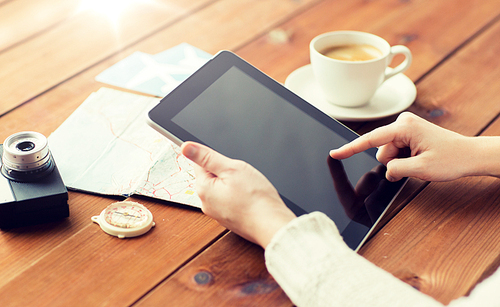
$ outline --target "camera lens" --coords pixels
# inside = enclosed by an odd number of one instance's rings
[[[4,176],[10,179],[18,181],[32,181],[44,176],[53,170],[54,164],[48,146],[48,142],[44,135],[36,132],[19,132],[8,137],[3,144],[2,163],[1,171]]]
[[[23,151],[29,151],[35,148],[35,144],[33,142],[29,141],[25,141],[18,144],[16,146],[17,149]]]

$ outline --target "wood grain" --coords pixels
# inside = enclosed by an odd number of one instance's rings
[[[152,53],[156,53],[183,42],[189,43],[212,54],[214,54],[223,49],[230,50],[240,50],[240,47],[248,44],[257,38],[264,35],[275,26],[313,5],[320,0],[263,0],[259,1],[243,0],[238,1],[226,0],[220,0],[192,15],[175,23],[161,31],[155,34],[154,38],[140,43],[136,48],[140,48]]]
[[[33,130],[49,135],[69,116],[88,95],[103,85],[93,80],[97,74],[135,51],[157,53],[184,41],[211,53],[224,49],[233,50],[282,83],[291,71],[309,62],[308,43],[315,35],[332,30],[349,29],[368,31],[383,36],[392,44],[405,44],[412,50],[415,60],[407,75],[417,82],[419,97],[411,110],[438,124],[469,135],[481,133],[498,135],[500,128],[497,80],[499,23],[500,1],[460,0],[422,1],[252,0],[170,0],[136,3],[125,14],[115,29],[103,15],[89,11],[72,14],[78,0],[0,0],[0,30],[8,28],[11,32],[0,31],[0,127],[0,141],[16,131]],[[104,234],[90,219],[115,199],[82,193],[70,192],[70,219],[57,223],[0,232],[0,306],[86,306],[175,305],[266,305],[291,306],[290,302],[269,275],[264,265],[262,249],[239,238],[196,210],[144,198],[135,198],[153,211],[158,226],[145,236],[130,240],[120,240]],[[492,178],[466,178],[455,182],[430,184],[421,191],[424,183],[411,181],[380,229],[361,251],[366,258],[444,303],[465,293],[499,266],[499,180]],[[363,125],[351,125],[363,133],[394,118]],[[34,18],[35,10],[43,14]]]
[[[134,253],[127,247],[122,250],[115,250],[116,240],[111,240],[90,221],[90,216],[98,214],[111,200],[107,198],[72,192],[70,196],[71,216],[67,221],[49,226],[39,226],[0,234],[0,242],[9,244],[0,245],[0,255],[6,256],[0,263],[0,306],[34,304],[37,297],[43,304],[63,306],[76,297],[87,296],[79,304],[92,305],[101,297],[106,297],[102,304],[114,302],[119,305],[128,305],[158,283],[223,232],[223,228],[199,212],[175,206],[165,206],[165,203],[149,201],[150,206],[158,208],[154,215],[183,221],[159,225],[148,237],[156,233],[161,237],[154,236],[161,246],[156,245],[146,240],[151,249],[142,255],[145,259],[130,267],[139,268],[146,266],[150,271],[145,272],[146,283],[142,281],[143,276],[136,272],[130,276],[131,288],[123,277],[123,285],[113,285],[122,288],[108,295],[109,287],[105,283],[114,280],[112,272],[96,264],[95,253],[106,254],[107,248],[111,250],[119,263],[127,263],[124,258]],[[181,27],[161,31],[138,44],[81,72],[2,117],[2,126],[0,138],[4,139],[15,131],[34,130],[48,135],[58,127],[91,92],[97,90],[102,84],[95,82],[94,77],[105,69],[136,50],[154,53],[181,43],[184,36],[181,30],[185,27],[193,28],[203,22],[207,22],[203,39],[214,38],[206,41],[208,50],[219,50],[244,43],[263,32],[277,16],[270,13],[245,31],[240,31],[237,38],[232,37],[227,41],[218,37],[233,22],[238,24],[242,21],[234,14],[244,8],[251,16],[257,16],[265,6],[254,6],[251,1],[233,6],[230,1],[225,1],[222,6],[208,6],[208,15],[203,10],[191,16],[191,24],[186,23]],[[275,14],[282,14],[285,8],[289,13],[304,5],[288,1],[274,4],[282,9],[274,10]],[[204,16],[210,16],[219,9],[231,12],[223,25],[214,18],[206,21]],[[84,275],[85,282],[79,282],[82,270],[70,271],[77,266],[100,272],[95,276]],[[29,285],[31,295],[20,298],[21,285]],[[74,281],[72,286],[60,283],[64,279]],[[191,41],[196,46],[196,33],[192,32]],[[168,228],[170,233],[156,232],[163,227]],[[45,287],[46,281],[52,281],[51,286]],[[194,237],[189,231],[196,231]],[[89,296],[88,290],[95,294]],[[156,254],[156,249],[163,254]],[[50,267],[61,267],[55,270]],[[177,40],[167,40],[173,37]]]
[[[500,206],[500,180],[495,178],[478,177],[464,179],[448,183],[431,183],[375,236],[361,251],[365,257],[426,293],[446,304],[453,299],[466,294],[481,280],[499,266]],[[425,78],[419,85],[420,94],[415,108],[420,107],[424,110],[445,110],[442,115],[430,118],[438,124],[465,134],[472,135],[481,133],[484,128],[489,127],[483,135],[500,135],[500,126],[497,117],[500,112],[500,105],[497,98],[500,91],[495,81],[498,71],[486,69],[488,65],[498,66],[498,60],[496,54],[500,45],[493,39],[500,34],[500,25],[496,23]],[[394,247],[384,253],[379,252],[389,246]],[[418,227],[419,232],[413,232],[412,227]],[[488,127],[489,123],[496,119],[495,123]]]
[[[86,203],[84,208],[73,206],[72,218],[61,226],[55,227],[42,238],[37,238],[33,231],[15,231],[10,235],[20,235],[25,237],[26,241],[15,240],[15,243],[37,251],[50,250],[22,270],[18,268],[15,276],[0,288],[0,306],[64,306],[131,305],[137,298],[144,294],[198,251],[202,249],[221,233],[223,228],[212,220],[196,211],[159,204],[149,200],[139,199],[153,214],[156,226],[145,235],[137,238],[121,239],[105,234],[99,227],[90,220],[91,216],[99,214],[104,207],[102,202],[97,204]],[[44,247],[46,239],[53,240],[61,236],[67,236],[58,246]],[[10,253],[11,261],[7,265],[16,266],[16,258],[24,256],[25,252],[17,255]],[[74,222],[83,224],[79,230],[70,235]],[[19,253],[22,249],[14,249]]]
[[[373,2],[368,3],[324,1],[276,28],[285,31],[284,35],[290,35],[289,40],[277,43],[271,39],[270,33],[235,51],[240,55],[276,79],[283,81],[285,76],[295,68],[308,62],[308,55],[307,46],[308,42],[315,34],[314,29],[336,28],[330,24],[340,23],[343,19],[358,23],[359,28],[365,30],[375,23],[380,13],[389,10],[386,3],[378,3],[379,7]],[[419,33],[411,35],[412,41],[408,38],[408,45],[416,44],[420,47],[413,52],[415,59],[414,64],[420,72],[408,72],[416,79],[422,77],[426,71],[437,65],[453,51],[456,46],[461,44],[475,33],[462,31],[462,25],[458,25],[456,31],[448,28],[452,27],[440,19],[442,7],[429,10],[425,3],[407,3],[398,5],[410,7],[416,18],[405,20],[407,11],[393,6],[394,12],[399,12],[400,16],[391,15],[392,20],[398,20],[402,28],[412,28]],[[407,216],[406,212],[399,212],[426,186],[424,182],[412,179],[400,195],[391,209],[381,222],[381,226],[375,230],[376,238],[375,242],[385,237],[386,227],[380,228],[391,220],[395,216]],[[178,285],[177,279],[185,279],[193,274],[178,272],[147,297],[146,302],[159,302],[168,298],[170,293],[163,290],[172,287],[181,291],[185,285]],[[443,18],[453,19],[468,15],[464,8],[450,9],[458,3],[450,1],[446,4],[450,13]],[[221,248],[204,252],[202,256],[216,263],[223,254],[218,254],[225,249]],[[469,23],[470,29],[480,30],[484,24],[484,19],[474,18],[465,19],[464,23]],[[477,276],[467,276],[474,281],[457,290],[454,294],[465,295],[467,291],[477,280]],[[397,41],[397,35],[394,28],[384,28],[383,36],[391,37]],[[426,288],[422,291],[440,299],[447,301],[448,297],[441,297],[441,290],[434,292]],[[484,8],[477,8],[477,14],[483,14],[493,19],[497,12],[493,13]],[[431,55],[422,45],[431,46],[439,51]],[[442,285],[442,291],[453,289],[456,283]],[[321,11],[330,11],[334,16],[321,18]],[[196,271],[196,264],[189,263],[185,269]],[[385,254],[381,256],[382,251],[375,251],[374,256],[383,258]],[[347,13],[352,11],[363,16],[358,18]],[[214,246],[228,244],[223,240],[219,240]],[[460,76],[465,79],[470,76],[465,73]],[[234,281],[234,285],[243,282],[244,278],[242,280]],[[389,249],[390,244],[386,244],[382,250]],[[434,275],[446,274],[438,270]],[[431,19],[435,24],[427,24]],[[448,33],[453,33],[453,37],[448,37]],[[405,281],[413,282],[404,276]],[[439,82],[439,78],[435,78],[434,82]],[[478,125],[476,129],[481,129],[482,125]],[[366,249],[372,249],[373,243]],[[365,255],[372,261],[371,255]],[[236,262],[233,266],[238,266],[240,262]],[[261,275],[266,273],[263,267]],[[476,268],[479,273],[483,268]],[[433,26],[444,31],[435,30]],[[403,247],[408,245],[399,242]],[[441,83],[447,79],[441,79]],[[466,100],[461,104],[467,104]]]
[[[0,12],[0,31],[3,35],[0,35],[0,52],[45,31],[76,14],[80,1],[74,0],[19,0],[15,1],[5,1],[5,3],[0,2],[1,7]]]
[[[189,12],[181,6],[184,1],[177,3],[167,3],[163,5],[157,5],[152,2],[134,2],[122,13],[119,24],[114,24],[104,15],[91,10],[84,11],[75,15],[54,27],[7,50],[0,54],[0,81],[3,89],[0,93],[0,115],[33,98],[124,48],[164,27]],[[206,0],[199,0],[197,5],[202,5]],[[22,62],[17,60],[23,58]]]
[[[436,1],[429,0],[415,1],[347,1],[325,0],[298,16],[274,28],[289,34],[289,40],[279,43],[273,40],[267,35],[261,37],[238,51],[241,56],[263,70],[278,81],[283,82],[292,71],[309,63],[309,42],[315,36],[325,32],[339,30],[357,30],[370,32],[385,38],[391,45],[403,44],[410,48],[415,59],[409,69],[405,74],[415,81],[422,77],[432,68],[437,65],[466,40],[477,33],[486,23],[496,18],[499,13],[499,7],[500,1],[470,1],[464,0],[456,1],[452,0]]]
[[[199,306],[201,302],[208,305],[216,306],[293,306],[293,305],[265,268],[262,248],[246,241],[233,233],[229,233],[218,241],[173,276],[156,288],[153,294],[149,294],[135,306],[159,306],[167,302],[169,306]],[[176,295],[183,292],[182,296]]]
[[[287,76],[296,69],[309,63],[309,43],[315,36],[325,32],[339,30],[355,30],[371,32],[385,38],[391,45],[402,44],[410,48],[413,55],[413,63],[406,73],[414,82],[418,80],[448,57],[455,49],[477,33],[491,20],[495,20],[498,14],[498,1],[491,3],[476,1],[422,1],[331,1],[322,2],[299,16],[272,29],[269,33],[276,31],[286,33],[288,40],[280,42],[271,39],[269,34],[261,37],[244,48],[238,50],[238,54],[280,82],[284,82]],[[362,134],[384,124],[394,121],[396,117],[392,117],[374,122],[364,127],[358,122],[342,121],[350,128]],[[397,57],[394,64],[397,64]]]
[[[33,130],[48,135],[56,129],[92,92],[103,86],[113,87],[94,81],[95,76],[104,70],[137,50],[153,54],[160,52],[183,42],[187,42],[210,53],[215,53],[220,50],[225,49],[233,50],[265,32],[273,23],[276,18],[280,18],[284,15],[291,14],[307,5],[308,1],[298,2],[288,0],[274,1],[260,1],[258,6],[252,1],[240,1],[224,0],[219,3],[209,6],[130,47],[125,49],[113,56],[105,59],[91,67],[76,74],[55,87],[48,92],[37,97],[32,97],[29,103],[1,117],[3,129],[0,130],[0,140],[3,140],[11,134],[23,130]],[[251,23],[250,27],[243,27],[241,19],[237,13],[242,11],[246,12],[243,24]],[[221,10],[225,15],[224,21],[216,17]],[[22,91],[22,84],[16,84],[17,91]],[[234,28],[241,28],[231,37]],[[265,14],[261,13],[265,8],[269,12]],[[258,19],[252,23],[252,19]]]
[[[500,34],[500,23],[498,21],[465,46],[451,58],[422,80],[418,86],[418,98],[416,102],[409,110],[439,125],[466,135],[478,135],[500,112],[500,104],[498,84],[496,80],[500,79],[500,72],[496,69],[487,69],[491,67],[498,67],[500,63],[498,55],[500,51],[500,44],[497,39]]]
[[[497,55],[500,49],[497,38],[500,34],[500,21],[497,19],[486,25],[475,35],[473,40],[469,40],[460,45],[446,61],[440,63],[427,75],[422,77],[417,84],[417,100],[408,110],[434,123],[446,128],[469,136],[478,135],[500,112],[500,101],[498,97],[498,84],[494,81],[499,79],[499,71],[487,68],[500,66],[500,61]],[[359,131],[363,133],[381,125],[395,121],[396,115],[382,120],[366,124]]]
[[[359,251],[366,258],[425,293],[446,304],[451,300],[467,294],[480,278],[485,270],[498,261],[500,250],[500,207],[498,202],[500,198],[500,179],[481,177],[479,178],[468,178],[448,183],[431,183],[372,239]]]

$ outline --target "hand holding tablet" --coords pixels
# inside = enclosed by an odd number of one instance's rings
[[[245,162],[233,160],[224,156],[201,144],[186,142],[181,148],[183,154],[196,163],[195,170],[197,178],[197,189],[202,201],[202,209],[204,213],[215,219],[222,225],[250,241],[258,244],[265,248],[278,230],[296,217],[284,204],[275,188],[262,174]]]
[[[357,138],[357,134],[322,112],[231,52],[224,51],[219,53],[167,96],[149,113],[150,125],[181,146],[183,141],[194,141],[208,146],[230,158],[246,161],[264,175],[276,188],[285,204],[297,215],[317,211],[323,212],[334,221],[347,244],[354,250],[359,248],[405,182],[390,183],[384,176],[372,189],[370,194],[356,197],[356,202],[346,202],[352,206],[346,207],[344,194],[359,191],[355,188],[365,175],[381,165],[375,158],[376,149],[369,149],[340,162],[347,181],[341,184],[335,183],[328,161],[330,149],[339,147]],[[363,220],[359,220],[359,212],[369,212],[373,216]],[[337,191],[338,185],[348,189]],[[353,212],[353,208],[359,208],[358,212]]]

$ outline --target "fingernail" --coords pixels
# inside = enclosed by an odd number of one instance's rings
[[[330,150],[329,155],[332,156],[332,154],[336,153],[335,152],[335,150]]]
[[[198,149],[196,145],[190,143],[190,144],[185,145],[185,146],[182,152],[187,158],[192,159],[194,158],[197,153]]]
[[[396,181],[395,178],[389,175],[386,175],[387,180],[391,182],[395,182]]]

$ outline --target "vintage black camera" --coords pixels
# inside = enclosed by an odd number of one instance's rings
[[[1,168],[0,183],[0,229],[6,229],[55,221],[69,216],[68,193],[59,173],[48,147],[48,141],[42,134],[35,132],[22,132],[10,135],[0,147]]]

